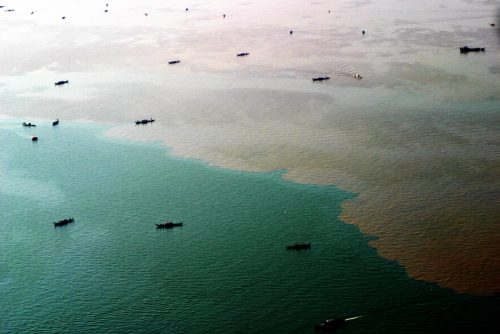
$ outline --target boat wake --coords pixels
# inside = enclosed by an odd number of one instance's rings
[[[359,79],[361,78],[360,74],[355,69],[348,65],[340,62],[329,61],[319,66],[314,66],[313,68],[309,68],[305,67],[299,70],[299,72],[309,75],[314,74],[322,74],[334,77],[349,77]],[[297,70],[295,67],[294,71],[297,72]]]

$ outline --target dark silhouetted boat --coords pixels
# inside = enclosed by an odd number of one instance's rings
[[[168,62],[168,64],[173,65],[171,64],[176,64],[180,63],[180,60],[176,59],[178,60],[173,60]]]
[[[156,223],[156,228],[159,229],[170,229],[176,227],[182,227],[183,225],[183,223],[182,222],[178,223],[169,222],[168,220],[168,222],[157,224]]]
[[[309,249],[311,248],[311,244],[309,243],[297,243],[290,245],[286,246],[286,249],[289,250],[300,250]]]
[[[345,318],[340,317],[338,318],[326,320],[320,324],[315,326],[315,331],[324,332],[329,332],[334,331],[344,326],[347,322]]]
[[[463,46],[465,47],[460,47],[460,53],[477,52],[485,52],[485,48],[484,47],[482,48],[478,47],[476,48],[470,48],[467,46]]]
[[[16,10],[14,9],[9,9],[5,10],[5,12],[12,12]]]
[[[59,119],[57,119],[57,120],[52,122],[52,125],[55,126],[59,124]]]
[[[64,219],[57,222],[54,222],[54,227],[58,227],[67,225],[74,222],[74,219],[72,218],[66,218],[68,219]]]
[[[495,23],[490,23],[488,24],[492,27],[495,27]]]
[[[135,123],[137,125],[146,124],[155,122],[155,120],[151,118],[150,119],[136,120]]]
[[[38,137],[36,136],[32,136],[32,141],[38,141]]]
[[[247,52],[242,52],[244,53],[239,53],[238,52],[237,57],[242,57],[247,56],[250,54]]]
[[[56,87],[57,86],[67,84],[70,82],[67,80],[62,80],[64,81],[59,81],[54,83]]]
[[[314,82],[319,81],[325,81],[331,79],[327,76],[320,76],[322,77],[318,77],[312,78],[313,83]]]
[[[36,127],[36,126],[35,124],[23,122],[22,125],[25,127]]]

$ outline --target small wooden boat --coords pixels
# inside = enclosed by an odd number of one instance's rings
[[[483,47],[470,48],[467,46],[463,46],[465,47],[460,47],[460,53],[477,52],[485,52],[485,48]]]
[[[32,136],[31,140],[34,141],[38,141],[38,137],[36,136]]]
[[[338,318],[325,320],[324,322],[315,326],[315,331],[321,331],[325,332],[334,331],[344,326],[347,322],[345,318],[340,317]]]
[[[242,57],[247,56],[250,54],[247,52],[242,52],[244,53],[239,53],[238,52],[237,57]]]
[[[297,243],[290,245],[286,246],[286,249],[289,250],[300,250],[309,249],[311,248],[311,244],[309,243]]]
[[[146,124],[155,122],[155,120],[151,118],[149,119],[136,120],[135,123],[137,125]]]
[[[322,76],[313,78],[312,79],[313,82],[321,81],[325,81],[331,79],[327,76]]]
[[[25,127],[36,127],[36,126],[35,124],[23,122],[22,125]]]
[[[167,222],[159,224],[156,224],[156,229],[170,229],[176,227],[182,227],[183,225],[183,223],[182,222],[178,223],[175,223],[168,221]]]
[[[52,125],[55,126],[59,124],[59,119],[57,119],[57,120],[52,122]]]
[[[61,220],[57,222],[52,223],[54,224],[54,227],[58,227],[67,225],[75,221],[74,220],[73,218],[68,218],[66,219]]]
[[[62,80],[64,81],[59,81],[54,83],[56,87],[57,86],[67,84],[70,82],[67,80]]]
[[[168,62],[168,64],[173,65],[171,64],[176,64],[180,63],[180,60],[176,59],[178,60],[173,60]]]

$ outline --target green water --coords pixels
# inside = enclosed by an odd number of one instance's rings
[[[408,278],[402,268],[379,257],[355,226],[345,224],[338,219],[341,202],[356,195],[333,187],[302,185],[283,180],[280,173],[244,173],[210,167],[202,162],[173,158],[159,145],[113,141],[103,137],[104,126],[64,123],[54,128],[47,124],[39,124],[36,129],[22,128],[17,121],[0,121],[0,333],[310,333],[315,324],[331,317],[366,315],[338,332],[349,333],[392,333],[454,332],[466,328],[480,328],[482,332],[496,329],[492,318],[500,309],[498,298],[465,296]],[[156,231],[155,224],[166,220],[184,221],[183,228]],[[288,252],[284,246],[294,242],[312,242],[311,251]],[[52,222],[67,217],[75,217],[75,224],[55,229]],[[35,132],[41,139],[34,144],[29,138]]]

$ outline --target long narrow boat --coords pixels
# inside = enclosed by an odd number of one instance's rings
[[[485,48],[483,47],[470,48],[467,46],[463,46],[465,47],[460,47],[460,53],[477,52],[485,52]]]
[[[170,229],[175,227],[179,227],[183,226],[183,224],[182,222],[178,223],[175,223],[168,221],[167,222],[159,224],[156,224],[156,228],[159,229]]]
[[[320,81],[325,81],[330,79],[330,77],[326,76],[322,76],[313,78],[312,79],[313,82]]]
[[[72,218],[66,218],[68,219],[64,219],[57,222],[54,222],[54,227],[58,227],[67,225],[74,222],[74,219]]]
[[[155,120],[151,118],[149,119],[136,120],[135,123],[137,125],[146,124],[155,122]]]
[[[341,327],[343,327],[346,323],[347,322],[345,318],[340,317],[338,318],[325,320],[324,322],[315,326],[315,331],[319,331],[328,332],[335,331]]]
[[[25,127],[36,127],[36,126],[35,124],[23,122],[22,125]]]
[[[289,250],[300,250],[309,249],[311,248],[311,244],[309,243],[297,243],[290,245],[286,246],[286,249]]]
[[[68,84],[70,82],[67,80],[62,80],[64,81],[59,81],[54,83],[55,86],[64,85],[64,84]]]
[[[247,52],[241,52],[243,53],[239,53],[238,52],[237,57],[242,57],[247,56],[250,54]]]

